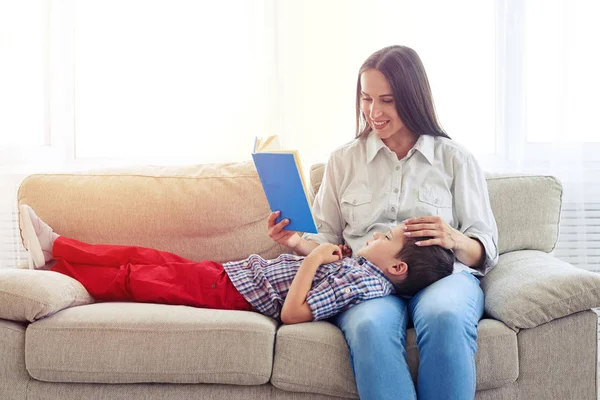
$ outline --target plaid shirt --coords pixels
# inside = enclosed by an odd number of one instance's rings
[[[307,293],[307,302],[312,312],[314,320],[326,319],[353,306],[369,299],[384,296],[395,292],[393,285],[379,269],[363,257],[357,258],[348,258],[332,263],[319,266],[314,277],[311,290]],[[279,318],[284,301],[293,280],[301,264],[305,257],[288,254],[284,254],[273,260],[266,260],[254,254],[247,259],[223,264],[225,270],[236,288],[248,302],[262,314],[275,318]]]

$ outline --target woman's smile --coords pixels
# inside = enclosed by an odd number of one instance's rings
[[[372,123],[373,128],[377,130],[381,130],[385,128],[389,123],[391,121],[387,120],[383,121],[378,121],[372,120],[373,125]]]

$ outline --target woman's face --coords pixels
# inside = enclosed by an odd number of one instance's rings
[[[383,140],[387,139],[404,129],[404,124],[397,114],[395,102],[392,91],[386,78],[381,72],[375,69],[369,69],[362,73],[360,78],[361,86],[361,107],[363,114],[375,133]]]

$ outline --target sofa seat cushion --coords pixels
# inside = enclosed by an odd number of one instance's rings
[[[349,351],[342,332],[335,326],[327,322],[315,322],[303,324],[282,326],[277,333],[275,355],[271,383],[280,389],[296,392],[316,393],[347,398],[358,398],[357,391],[350,360]],[[478,327],[478,350],[476,354],[477,390],[497,388],[516,381],[519,372],[518,361],[517,334],[497,320],[482,319]],[[409,368],[416,385],[419,358],[414,327],[407,331],[406,349]]]
[[[137,303],[98,303],[63,310],[50,317],[31,323],[26,330],[25,355],[26,368],[33,379],[52,382],[123,383],[161,382],[170,383],[212,383],[246,385],[258,385],[267,383],[271,375],[275,333],[278,324],[273,320],[254,312],[199,309],[190,307]]]

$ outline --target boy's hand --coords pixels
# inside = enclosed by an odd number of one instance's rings
[[[336,245],[329,243],[322,243],[310,253],[308,257],[318,257],[319,264],[325,264],[334,262],[342,259],[342,251],[340,247]]]
[[[348,246],[345,244],[340,244],[337,246],[341,249],[342,253],[342,257],[351,257],[352,255],[352,249]]]

